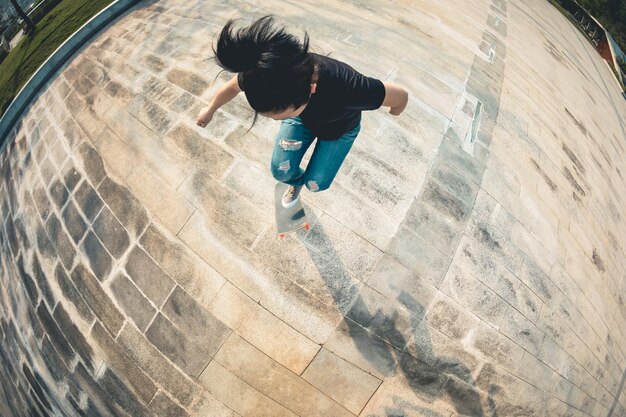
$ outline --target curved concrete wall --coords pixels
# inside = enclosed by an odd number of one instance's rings
[[[544,0],[514,1],[492,0],[408,3],[382,1],[374,10],[369,2],[258,2],[230,1],[213,3],[166,0],[140,4],[73,57],[24,114],[1,155],[0,214],[0,415],[5,416],[392,416],[625,416],[624,376],[626,361],[625,253],[626,231],[623,215],[626,162],[624,100],[611,91],[611,72],[579,33]],[[252,117],[242,96],[223,108],[206,130],[194,126],[194,117],[215,91],[211,84],[219,69],[208,58],[213,34],[232,16],[249,20],[274,11],[293,27],[306,26],[319,52],[331,52],[367,74],[406,86],[412,96],[403,116],[395,118],[383,110],[365,113],[362,131],[330,191],[303,196],[313,229],[281,240],[275,235],[272,202],[273,181],[267,169],[277,125],[263,118],[244,136]]]
[[[5,146],[5,139],[18,121],[23,112],[47,82],[83,44],[114,19],[139,0],[115,0],[83,26],[61,45],[55,51],[40,67],[22,88],[0,119],[0,150]]]

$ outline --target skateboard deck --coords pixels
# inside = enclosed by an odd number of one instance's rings
[[[275,185],[275,216],[278,236],[282,238],[288,233],[295,231],[302,228],[309,230],[310,226],[307,220],[305,211],[303,207],[300,198],[295,205],[289,208],[284,208],[282,205],[282,197],[289,185],[279,182]]]

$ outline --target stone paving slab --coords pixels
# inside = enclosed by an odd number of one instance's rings
[[[474,0],[467,2],[268,1],[227,0],[206,4],[175,0],[142,1],[82,48],[43,90],[13,131],[0,158],[0,366],[2,415],[309,416],[609,416],[626,416],[623,376],[626,368],[625,233],[623,214],[626,164],[626,105],[616,89],[609,69],[577,29],[544,0]],[[411,96],[405,112],[396,118],[381,110],[364,113],[362,132],[328,192],[302,194],[313,227],[280,240],[275,234],[271,198],[274,181],[267,167],[278,123],[263,117],[250,129],[253,114],[242,94],[222,108],[205,130],[194,125],[197,113],[228,78],[211,59],[211,46],[222,25],[232,17],[248,22],[270,12],[296,34],[309,33],[313,51],[341,59],[368,75],[404,86]]]

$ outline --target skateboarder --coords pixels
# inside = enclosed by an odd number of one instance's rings
[[[296,204],[303,185],[313,192],[325,190],[330,186],[359,132],[362,110],[373,110],[383,106],[390,107],[390,114],[398,116],[407,105],[408,93],[401,87],[362,75],[347,64],[329,57],[309,52],[309,39],[306,32],[302,43],[294,36],[275,26],[272,16],[265,16],[253,22],[250,26],[234,30],[234,21],[230,20],[223,28],[213,52],[220,67],[237,75],[220,88],[209,105],[200,112],[197,118],[197,126],[206,127],[217,109],[234,98],[239,92],[244,91],[249,104],[255,112],[253,124],[259,114],[282,122],[275,141],[270,169],[275,179],[289,185],[282,198],[282,205],[287,208]],[[300,167],[301,159],[316,137],[318,140],[306,169]]]

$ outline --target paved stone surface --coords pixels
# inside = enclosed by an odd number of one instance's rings
[[[626,417],[625,371],[626,367],[626,228],[623,214],[626,165],[626,106],[608,68],[581,34],[545,0],[399,1],[226,1],[208,4],[178,0],[142,2],[108,27],[73,57],[37,98],[16,127],[0,157],[0,415],[5,416],[363,416],[501,416]],[[197,113],[228,78],[210,58],[212,41],[228,18],[252,19],[272,12],[294,33],[307,29],[314,53],[330,53],[366,74],[405,86],[411,101],[400,118],[380,110],[364,113],[361,133],[330,191],[302,194],[313,228],[280,240],[273,231],[272,178],[267,168],[278,123],[261,117],[248,133],[253,115],[242,94],[218,111],[206,130],[194,126]]]

